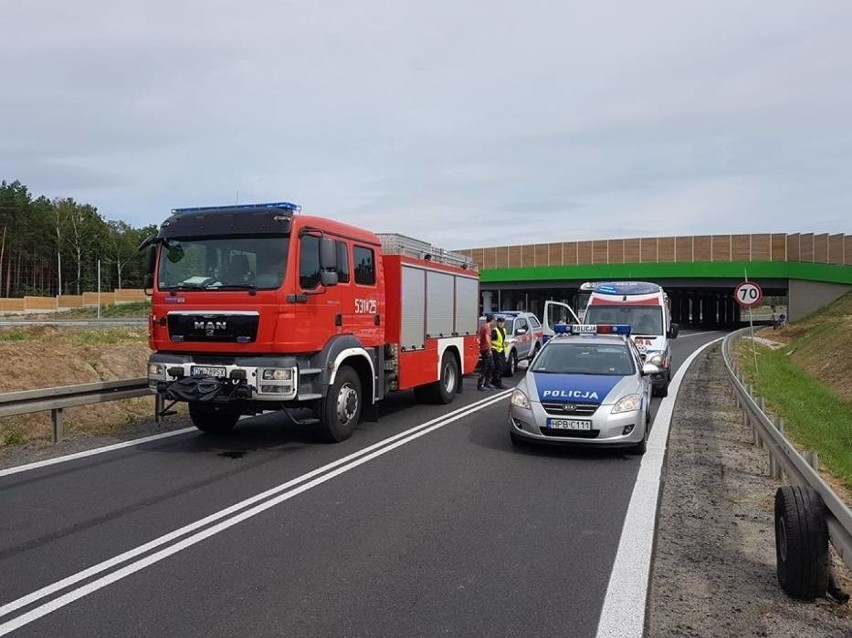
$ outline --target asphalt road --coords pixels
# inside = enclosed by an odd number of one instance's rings
[[[594,636],[640,458],[616,451],[512,448],[506,430],[507,393],[478,393],[469,379],[464,393],[450,406],[418,406],[409,392],[385,400],[379,422],[364,423],[352,439],[336,446],[315,443],[309,430],[274,414],[243,420],[230,436],[211,438],[196,432],[0,478],[0,635],[14,631],[15,636]],[[684,333],[673,344],[675,363],[722,333]]]

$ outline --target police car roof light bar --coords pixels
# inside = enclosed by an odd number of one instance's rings
[[[198,207],[180,208],[172,209],[171,213],[176,214],[192,212],[208,212],[230,210],[252,210],[275,209],[293,212],[301,212],[301,206],[290,202],[271,202],[269,203],[247,204],[239,204],[219,206]]]
[[[573,324],[559,323],[554,326],[554,332],[557,334],[615,334],[625,336],[629,336],[631,331],[631,326],[624,324]]]

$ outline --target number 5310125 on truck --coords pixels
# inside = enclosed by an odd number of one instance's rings
[[[314,416],[297,420],[315,425],[324,440],[339,441],[349,438],[364,413],[391,392],[412,389],[419,401],[449,403],[461,389],[462,376],[473,371],[477,361],[478,273],[473,262],[465,257],[398,234],[380,234],[325,218],[303,215],[296,204],[280,203],[178,209],[139,247],[147,251],[146,289],[151,289],[149,387],[163,398],[166,412],[177,402],[187,402],[192,422],[204,432],[224,432],[233,427],[241,415],[296,408],[311,408]]]

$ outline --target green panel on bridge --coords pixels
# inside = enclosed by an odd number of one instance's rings
[[[747,270],[749,279],[768,278],[795,279],[852,285],[852,266],[843,265],[777,261],[773,262],[716,262],[660,262],[648,263],[545,266],[533,267],[484,269],[480,271],[480,280],[484,283],[501,283],[558,280],[609,280],[632,279],[688,278],[742,278]]]

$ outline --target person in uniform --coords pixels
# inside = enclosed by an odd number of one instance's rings
[[[494,363],[494,371],[492,376],[491,383],[495,388],[501,389],[505,389],[502,379],[506,365],[506,341],[505,318],[499,315],[491,332],[491,344],[492,356]]]

